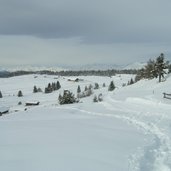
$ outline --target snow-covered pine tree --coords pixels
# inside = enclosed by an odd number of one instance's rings
[[[58,80],[56,85],[57,89],[58,91],[61,87],[60,82]]]
[[[77,92],[78,93],[82,92],[81,91],[80,85],[78,85]]]
[[[132,78],[131,79],[129,83],[130,85],[133,84],[134,84],[134,82]]]
[[[35,85],[33,88],[33,93],[37,93],[38,91],[37,87]]]
[[[112,80],[109,86],[108,91],[113,91],[115,88],[114,82]]]
[[[71,91],[65,90],[64,91],[63,96],[59,96],[58,98],[59,102],[59,104],[63,105],[61,104],[69,104],[76,103],[77,102],[75,97],[74,97],[73,93],[69,92]]]
[[[39,88],[38,87],[37,92],[42,92],[42,90],[43,89]]]
[[[88,87],[86,85],[84,91],[87,91],[88,89]]]
[[[98,99],[96,95],[94,95],[93,102],[98,102]]]
[[[58,97],[58,101],[61,105],[62,101],[62,95],[60,93]]]
[[[52,85],[49,83],[47,87],[45,87],[45,93],[51,93],[53,90]]]
[[[94,87],[90,84],[88,88],[89,90],[93,88]]]
[[[103,101],[103,97],[101,92],[98,96],[98,100],[99,102]]]
[[[56,90],[56,86],[54,82],[52,84],[52,91],[55,91]]]
[[[48,89],[51,94],[52,91],[52,86],[50,82],[48,85]]]
[[[95,83],[95,85],[94,89],[99,89],[99,84],[97,83]]]
[[[45,91],[43,92],[48,93],[49,93],[48,89],[49,88],[45,87]]]
[[[151,58],[147,63],[146,67],[145,65],[144,73],[144,77],[148,79],[154,79],[152,78],[157,77],[157,75],[155,67],[156,63],[155,60],[151,60]]]
[[[155,71],[157,75],[159,78],[159,82],[161,82],[161,78],[165,78],[164,77],[165,72],[166,74],[165,69],[169,68],[168,67],[168,62],[163,61],[166,59],[164,59],[164,55],[162,52],[160,55],[156,60],[155,67]]]

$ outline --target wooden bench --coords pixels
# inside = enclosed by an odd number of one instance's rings
[[[171,99],[171,94],[167,93],[163,93],[163,98],[170,99]]]

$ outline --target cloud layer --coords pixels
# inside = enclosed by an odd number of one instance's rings
[[[69,0],[51,0],[47,1],[43,0],[14,0],[0,0],[0,44],[2,45],[0,48],[0,58],[3,64],[11,64],[20,59],[21,63],[33,63],[40,60],[44,63],[51,61],[51,63],[57,62],[62,63],[76,63],[80,64],[83,62],[89,63],[93,62],[100,63],[106,62],[110,59],[112,62],[125,63],[131,61],[140,61],[142,57],[147,58],[153,57],[163,51],[168,57],[171,53],[169,47],[171,44],[171,33],[170,35],[171,25],[170,19],[171,17],[171,13],[170,9],[171,5],[171,1],[167,0],[131,0],[127,1],[123,0]]]

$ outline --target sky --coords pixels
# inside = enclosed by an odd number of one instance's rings
[[[122,65],[137,62],[145,62],[149,60],[158,57],[160,53],[164,53],[167,60],[171,60],[171,24],[170,20],[171,16],[171,0],[85,0],[17,0],[0,0],[0,66],[23,65],[81,65],[98,63],[101,64],[115,64]]]

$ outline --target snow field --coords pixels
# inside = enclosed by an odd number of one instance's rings
[[[4,79],[0,79],[0,89],[4,96],[0,101],[1,106],[11,106],[10,114],[0,117],[0,136],[2,139],[0,143],[0,170],[8,171],[11,170],[37,170],[35,171],[44,170],[98,170],[112,170],[123,171],[127,170],[134,171],[171,171],[171,118],[170,114],[171,108],[171,100],[167,99],[163,99],[163,92],[170,93],[171,76],[166,81],[159,84],[156,80],[142,80],[130,86],[122,87],[122,83],[126,83],[134,76],[130,75],[117,75],[111,78],[107,77],[78,77],[85,80],[77,83],[73,82],[69,82],[67,77],[60,77],[58,78],[63,88],[50,94],[39,93],[33,94],[33,86],[44,88],[48,83],[56,82],[55,76],[47,76],[41,75],[36,78],[32,75]],[[103,93],[103,101],[99,103],[92,103],[93,96],[81,99],[81,103],[60,106],[57,102],[58,95],[63,93],[63,89],[69,89],[75,94],[79,84],[82,90],[90,84],[94,85],[95,81],[100,84],[100,90],[94,90],[94,94]],[[40,106],[27,108],[28,110],[24,111],[26,101],[40,101]],[[113,80],[117,88],[112,92],[107,91],[109,83]],[[23,92],[24,96],[20,98],[15,95],[20,88]],[[24,105],[18,106],[18,101],[22,101]],[[102,83],[106,83],[106,88],[102,87]],[[69,77],[69,79],[75,79],[75,77]],[[14,112],[17,108],[20,112]]]

